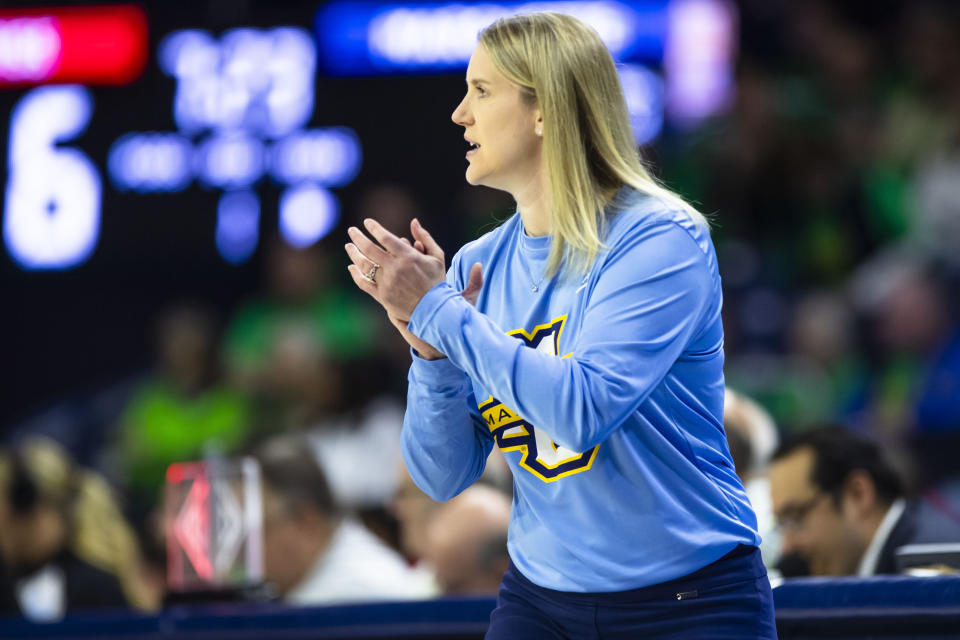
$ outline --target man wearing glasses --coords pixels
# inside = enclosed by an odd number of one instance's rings
[[[773,455],[769,472],[772,508],[781,536],[781,570],[785,577],[806,573],[817,576],[857,575],[864,576],[897,572],[896,550],[908,543],[960,541],[960,522],[952,520],[950,510],[937,509],[922,501],[905,499],[903,481],[875,443],[843,427],[827,426],[802,432],[785,441]]]

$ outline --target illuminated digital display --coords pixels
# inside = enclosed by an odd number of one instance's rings
[[[82,83],[88,85],[124,85],[136,79],[142,72],[147,60],[147,20],[141,8],[131,5],[36,9],[0,9],[0,87],[48,83]]]
[[[145,12],[131,5],[46,9],[0,10],[0,87],[33,88],[20,96],[10,113],[2,232],[4,245],[16,265],[25,270],[62,270],[77,267],[94,255],[100,241],[105,190],[131,197],[150,194],[177,194],[192,188],[215,192],[218,201],[203,214],[216,221],[207,227],[208,241],[226,263],[238,266],[254,256],[264,229],[273,226],[288,244],[304,248],[328,234],[339,221],[341,205],[333,190],[351,184],[364,162],[360,135],[348,126],[309,127],[324,94],[317,91],[317,78],[442,73],[461,75],[476,42],[477,32],[502,15],[553,9],[574,15],[593,25],[615,56],[638,145],[654,142],[667,122],[685,127],[715,113],[730,101],[736,12],[727,0],[652,0],[629,2],[590,0],[528,3],[427,3],[331,2],[305,12],[305,23],[313,15],[313,32],[297,26],[239,27],[217,33],[197,28],[168,29],[155,44],[155,68],[174,91],[161,97],[162,110],[172,122],[145,121],[141,131],[132,116],[119,131],[113,130],[98,157],[83,139],[99,118],[90,86],[131,83],[143,74],[149,52]],[[402,95],[373,97],[370,109],[392,106]]]
[[[542,3],[297,0],[280,3],[201,0],[189,5],[131,0],[93,6],[11,8],[12,0],[0,7],[0,281],[7,296],[4,318],[12,367],[2,384],[11,400],[0,411],[0,423],[12,425],[82,384],[99,385],[150,365],[149,333],[162,306],[186,300],[201,301],[226,317],[241,301],[272,285],[276,243],[299,247],[321,243],[326,283],[351,286],[339,246],[346,226],[372,215],[403,229],[403,216],[419,215],[448,251],[486,224],[503,200],[466,184],[462,128],[451,122],[451,113],[463,96],[465,68],[479,30],[497,18],[518,11],[552,9],[575,14],[594,26],[613,51],[638,144],[684,142],[684,129],[723,109],[732,96],[737,14],[734,0],[592,0]],[[95,440],[81,430],[69,430],[82,449]]]
[[[649,143],[655,139],[663,127],[663,117],[664,95],[663,81],[659,75],[640,65],[626,64],[619,67],[619,75],[632,124],[636,141],[640,145]]]
[[[224,191],[217,209],[215,244],[222,257],[231,264],[240,264],[252,255],[259,240],[260,198],[250,189],[268,174],[278,184],[287,187],[280,198],[278,226],[282,237],[294,247],[309,246],[331,231],[340,216],[337,198],[326,188],[345,185],[358,173],[362,159],[358,136],[348,128],[302,129],[313,113],[316,49],[309,32],[289,26],[265,30],[242,28],[226,31],[219,39],[202,30],[177,30],[159,44],[158,61],[162,70],[177,81],[173,112],[179,132],[126,134],[111,147],[108,165],[112,181],[119,190],[173,192],[186,188],[194,178],[201,186]]]
[[[177,133],[163,132],[127,133],[113,144],[108,157],[108,171],[115,187],[122,191],[134,191],[143,193],[158,192],[177,192],[186,188],[193,179],[192,158],[193,150],[191,140]]]
[[[217,36],[197,29],[177,30],[162,40],[158,48],[159,67],[177,82],[172,114],[179,131],[125,132],[110,146],[106,166],[111,183],[119,192],[176,193],[194,184],[221,192],[213,243],[226,262],[239,265],[250,257],[258,245],[261,204],[254,187],[265,178],[284,188],[278,204],[278,230],[291,246],[308,247],[333,229],[339,217],[339,202],[328,189],[348,184],[358,173],[363,159],[358,136],[347,127],[304,129],[314,110],[316,49],[309,31],[292,27],[268,29],[236,28]],[[63,145],[81,134],[93,115],[94,107],[88,91],[78,86],[36,88],[21,99],[11,118],[4,230],[4,242],[17,263],[24,269],[63,269],[77,266],[89,258],[97,245],[100,223],[101,178],[95,165],[80,150]]]
[[[218,252],[230,264],[239,264],[247,260],[255,251],[259,238],[260,202],[256,193],[251,190],[226,192],[218,202],[215,241]]]
[[[94,164],[79,150],[63,144],[79,135],[87,126],[92,115],[93,105],[88,90],[75,86],[41,88],[31,91],[18,103],[11,117],[7,167],[6,204],[3,225],[4,241],[15,261],[24,269],[61,269],[76,266],[88,258],[96,246],[100,224],[101,180]]]
[[[314,26],[320,46],[320,69],[331,75],[361,76],[386,74],[454,72],[464,69],[476,44],[478,32],[500,17],[535,11],[555,11],[573,15],[593,26],[618,62],[630,64],[620,72],[640,145],[655,139],[663,126],[664,112],[680,125],[689,125],[715,114],[729,103],[732,95],[736,8],[727,0],[651,0],[630,2],[570,1],[523,3],[412,3],[398,4],[334,1],[318,10]],[[650,66],[662,67],[662,81],[656,78]]]
[[[269,137],[279,137],[304,125],[313,113],[316,49],[311,33],[291,26],[266,30],[240,28],[227,31],[218,39],[203,30],[182,30],[167,36],[158,47],[158,62],[161,69],[177,81],[173,116],[181,132],[191,134],[207,130],[244,130]]]
[[[321,46],[321,65],[325,72],[340,75],[371,75],[392,72],[431,72],[464,68],[476,44],[478,32],[502,16],[537,11],[557,11],[578,17],[595,28],[615,58],[654,61],[661,59],[668,30],[668,0],[651,0],[644,2],[612,2],[599,1],[563,1],[527,3],[417,3],[395,4],[336,1],[327,4],[318,11],[314,26]]]
[[[717,113],[728,105],[733,95],[733,57],[735,46],[734,8],[728,2],[713,0],[676,0],[670,4],[669,21],[672,26],[663,62],[667,83],[666,107],[676,124],[691,125]]]

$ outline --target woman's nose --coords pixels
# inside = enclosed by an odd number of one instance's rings
[[[466,104],[467,98],[465,96],[453,111],[451,118],[454,123],[458,125],[465,126],[468,122],[468,118],[469,116]]]

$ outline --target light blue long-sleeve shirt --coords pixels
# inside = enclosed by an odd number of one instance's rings
[[[605,246],[587,276],[543,279],[551,238],[526,236],[519,213],[454,256],[447,281],[430,289],[410,317],[409,330],[449,357],[435,362],[415,357],[409,373],[408,402],[403,431],[403,455],[415,483],[437,500],[448,500],[476,480],[494,443],[501,447],[515,477],[508,548],[515,565],[532,582],[550,589],[577,592],[611,592],[638,588],[690,574],[730,552],[737,544],[759,545],[755,516],[733,467],[722,425],[724,384],[721,283],[708,231],[658,200],[624,187],[608,208]],[[484,282],[475,307],[460,295],[475,261],[483,264]]]

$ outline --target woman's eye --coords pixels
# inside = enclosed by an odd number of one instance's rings
[[[482,97],[486,95],[487,93],[485,89],[481,87],[477,87],[477,91],[480,96]]]

